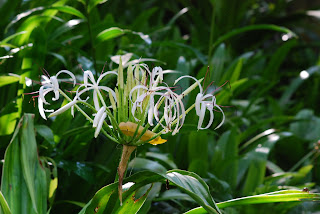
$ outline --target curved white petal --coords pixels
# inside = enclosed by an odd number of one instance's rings
[[[106,109],[104,106],[103,107],[99,109],[100,110],[96,113],[93,123],[93,127],[97,127],[98,123],[100,120],[102,116]]]
[[[217,128],[221,127],[225,120],[225,116],[223,110],[217,105],[214,106],[217,107],[221,112],[223,116],[223,118],[219,125],[214,129],[219,129]]]
[[[59,99],[59,90],[58,92],[59,88],[59,84],[57,79],[56,76],[52,76],[51,78],[50,76],[50,80],[52,84],[52,88],[54,92],[55,96],[55,97],[51,99],[54,101],[55,101]]]
[[[44,103],[48,105],[49,105],[51,104],[47,102],[45,98],[45,95],[49,92],[54,90],[51,88],[44,88],[44,86],[41,86],[39,90],[39,99],[40,97],[43,102]]]
[[[199,80],[198,80],[194,77],[187,75],[183,75],[185,76],[182,76],[175,80],[174,85],[179,81],[184,78],[190,78],[194,80],[195,80],[195,81],[198,85],[200,90],[199,94],[200,92],[202,95],[203,91],[203,90]]]
[[[74,74],[71,72],[67,70],[63,70],[59,71],[56,75],[57,78],[61,73],[65,73],[69,75],[73,81],[73,87],[74,87],[76,83],[76,79]]]
[[[84,86],[87,87],[88,85],[88,77],[93,84],[94,85],[96,85],[96,83],[93,75],[91,71],[89,70],[88,70],[84,72]]]
[[[106,72],[99,76],[98,81],[97,79],[97,84],[99,84],[99,83],[106,75],[113,74],[118,75],[118,73],[114,71],[109,71],[107,72]]]
[[[43,119],[47,120],[44,110],[43,105],[43,101],[39,96],[38,101],[38,109],[40,114]]]
[[[79,101],[75,99],[75,100],[72,101],[62,107],[49,115],[49,117],[57,116],[58,115],[64,112],[74,105]]]
[[[101,130],[104,120],[105,119],[107,114],[105,113],[107,112],[104,112],[101,117],[98,124],[94,134],[94,136],[96,139],[99,134]]]

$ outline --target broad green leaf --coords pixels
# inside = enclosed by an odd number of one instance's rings
[[[11,214],[11,211],[6,200],[3,195],[1,191],[0,192],[0,201],[1,209],[3,214]]]
[[[104,41],[118,37],[124,34],[124,30],[117,27],[111,27],[113,28],[109,28],[99,33],[96,38],[96,44],[97,44]]]
[[[151,152],[147,152],[146,155],[146,157],[154,159],[158,161],[161,161],[161,163],[167,165],[173,169],[177,168],[177,167],[172,158],[169,154],[161,153]]]
[[[143,158],[136,157],[129,163],[129,167],[132,168],[134,168],[148,170],[155,172],[161,173],[165,173],[167,170],[166,168],[157,162],[155,161],[150,160]]]
[[[82,19],[86,20],[86,17],[78,10],[70,6],[69,6],[63,5],[65,6],[53,6],[47,9],[52,9],[60,11],[66,13],[77,16],[78,17]]]
[[[1,190],[4,196],[7,200],[9,206],[13,214],[26,212],[29,213],[46,213],[47,209],[47,199],[48,195],[47,191],[46,172],[39,162],[33,122],[34,115],[29,114],[25,114],[18,124],[18,126],[8,147],[5,154],[5,159],[3,169],[1,186]]]
[[[156,198],[156,201],[173,200],[184,200],[188,201],[195,202],[188,194],[184,193],[177,189],[170,189],[162,193],[160,196],[161,197]]]
[[[20,77],[14,76],[0,76],[0,87],[14,83],[19,81],[20,79]]]
[[[200,177],[194,173],[181,170],[171,170],[164,174],[161,174],[149,171],[139,172],[130,177],[126,178],[123,183],[125,184],[128,182],[133,182],[133,184],[128,190],[124,191],[123,196],[124,201],[128,200],[132,200],[131,196],[133,192],[142,187],[148,184],[156,182],[164,182],[168,179],[170,183],[176,186],[191,197],[199,204],[204,207],[210,213],[220,213],[219,209],[216,206],[210,194],[208,187],[204,181]],[[109,210],[114,209],[110,206],[114,206],[116,202],[116,208],[118,207],[119,201],[113,196],[117,196],[117,183],[113,183],[99,190],[96,194],[86,206],[82,209],[81,214],[85,213],[88,214],[94,213],[95,208],[99,207],[99,212],[103,213],[104,210]],[[117,201],[110,203],[109,202],[110,199],[116,199]],[[130,211],[126,210],[120,210],[126,212],[130,213]]]
[[[290,124],[290,131],[302,139],[313,141],[311,140],[318,140],[320,137],[320,118],[314,115],[314,114],[313,110],[306,109],[302,109],[295,117],[297,121]]]
[[[297,201],[295,202],[308,201],[316,201],[316,202],[320,201],[320,194],[318,193],[308,193],[296,190],[284,190],[282,191],[274,192],[258,195],[234,199],[223,202],[217,203],[217,206],[221,209],[229,207],[237,206],[241,205],[258,204],[271,203],[286,202],[290,202]],[[203,214],[208,213],[201,207],[190,210],[184,214]]]
[[[4,135],[8,135],[12,134],[15,128],[16,122],[20,114],[19,109],[17,105],[16,100],[7,103],[4,109],[3,108],[1,113],[0,120],[0,136]]]
[[[142,196],[137,198],[136,196],[138,190],[134,192],[133,192],[129,195],[126,198],[123,202],[122,206],[119,205],[114,208],[112,214],[124,214],[129,213],[129,212],[133,214],[138,212],[146,200],[147,197],[149,193],[153,186],[152,184],[147,190],[145,193],[144,191]]]
[[[207,185],[197,174],[191,172],[180,170],[172,170],[167,172],[167,179],[194,199],[197,203],[202,205],[209,213],[221,213],[214,202]]]
[[[54,147],[55,146],[54,137],[52,130],[47,126],[43,125],[36,125],[35,128],[38,134],[39,133],[50,145],[50,146]]]

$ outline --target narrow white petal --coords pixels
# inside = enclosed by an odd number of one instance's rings
[[[63,70],[59,71],[56,75],[57,78],[61,73],[65,73],[69,75],[73,81],[73,87],[74,87],[76,83],[76,79],[73,73],[67,70]]]
[[[98,123],[100,120],[100,119],[105,111],[106,109],[104,106],[103,107],[99,109],[100,110],[96,113],[93,123],[93,127],[97,127]]]
[[[43,106],[43,102],[40,96],[38,99],[38,106],[39,112],[41,116],[43,119],[47,120],[44,110]]]
[[[96,139],[99,134],[101,130],[104,120],[105,119],[107,114],[105,113],[107,112],[104,112],[100,119],[94,134],[94,136]]]
[[[93,84],[94,85],[96,85],[96,83],[93,75],[91,71],[89,70],[88,70],[84,72],[84,86],[87,87],[88,85],[88,76],[90,80]]]
[[[203,95],[204,94],[198,93],[197,98],[196,96],[195,108],[197,116],[200,116],[200,108]]]
[[[198,125],[198,129],[203,129],[201,127],[204,119],[206,107],[205,108],[204,104],[202,104],[199,117]]]
[[[97,91],[94,90],[93,94],[93,98],[95,109],[98,111],[100,108],[99,102],[98,98]]]
[[[225,116],[223,110],[217,105],[214,106],[217,107],[221,112],[223,116],[223,118],[219,125],[214,129],[219,129],[217,128],[221,127],[225,120]]]
[[[58,92],[59,88],[59,84],[57,79],[56,76],[52,76],[51,78],[50,76],[50,80],[51,82],[53,87],[52,88],[55,94],[55,97],[51,99],[54,101],[58,100],[59,98],[59,90]]]
[[[39,97],[43,102],[44,103],[48,105],[50,105],[50,103],[48,103],[45,99],[45,95],[54,89],[50,88],[46,88],[45,90],[44,86],[41,86],[39,90]]]
[[[70,102],[62,107],[51,114],[48,116],[51,117],[56,116],[64,112],[74,105],[78,102],[78,100],[74,100]]]
[[[106,75],[113,74],[118,75],[118,73],[114,71],[108,71],[99,76],[98,81],[97,79],[97,84],[99,84],[99,83]]]

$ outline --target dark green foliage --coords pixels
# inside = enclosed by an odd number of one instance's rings
[[[115,55],[133,53],[133,59],[146,58],[159,60],[148,63],[151,67],[160,65],[165,69],[174,69],[180,73],[173,74],[167,81],[172,83],[180,75],[191,75],[200,78],[204,77],[203,89],[216,94],[217,102],[223,109],[226,115],[226,122],[221,128],[214,130],[221,120],[221,112],[215,111],[215,123],[210,129],[197,131],[197,117],[194,110],[189,113],[186,123],[177,136],[164,135],[168,142],[157,147],[146,145],[137,148],[129,165],[128,175],[135,173],[130,179],[137,181],[145,179],[142,184],[126,193],[125,201],[130,209],[141,210],[137,213],[177,213],[186,212],[197,206],[207,204],[206,210],[215,209],[215,202],[221,202],[235,198],[272,192],[284,189],[301,190],[306,186],[313,192],[320,192],[320,143],[320,118],[319,101],[320,81],[319,38],[319,16],[310,10],[320,10],[319,1],[275,1],[253,0],[236,1],[226,0],[194,1],[142,1],[87,0],[33,1],[8,0],[0,3],[1,20],[0,47],[0,155],[6,161],[3,167],[1,190],[13,213],[11,196],[8,192],[8,182],[10,173],[9,165],[15,165],[19,179],[26,178],[26,172],[30,174],[27,180],[19,183],[23,188],[19,194],[24,194],[33,188],[34,192],[24,200],[31,200],[29,211],[38,206],[41,214],[50,208],[52,213],[77,213],[91,200],[97,191],[117,191],[114,182],[122,148],[101,135],[97,139],[93,138],[94,128],[82,115],[76,113],[74,118],[68,112],[46,121],[39,116],[36,97],[35,102],[30,93],[39,90],[39,81],[44,69],[52,76],[62,69],[70,70],[79,78],[84,70],[91,69],[98,77],[102,70],[106,71],[118,67],[109,58]],[[317,206],[309,202],[297,202],[253,205],[250,200],[242,206],[236,206],[231,203],[232,208],[221,208],[227,213],[296,213],[320,211]],[[35,113],[36,144],[21,148],[13,146],[16,140],[19,144],[17,122],[25,113]],[[165,172],[176,168],[189,171],[176,171],[179,175],[195,177],[205,190],[209,186],[211,196],[203,200],[204,192],[198,197],[177,180],[170,180],[169,190],[158,182],[166,183]],[[41,194],[32,185],[47,189],[56,177],[58,181],[56,192],[48,198],[48,209],[45,201],[40,207],[34,195]],[[29,148],[34,171],[20,163]],[[118,197],[113,192],[107,203],[115,210],[108,212],[117,213],[120,209],[116,202]],[[180,82],[178,90],[183,90],[193,83],[191,79]],[[197,91],[184,98],[185,103],[194,103]],[[112,78],[102,83],[113,88],[116,80]],[[130,198],[139,193],[141,198],[137,206]],[[31,86],[26,85],[26,77],[35,80]],[[94,200],[86,206],[94,213]],[[74,90],[70,84],[64,82],[66,90]],[[13,156],[20,148],[23,154]],[[150,175],[149,179],[138,175]],[[307,79],[299,75],[308,75]],[[146,169],[150,172],[138,172]],[[202,179],[191,172],[197,173]]]

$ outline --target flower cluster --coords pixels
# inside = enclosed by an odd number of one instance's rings
[[[124,69],[120,59],[119,67],[117,71],[109,71],[102,74],[96,80],[93,73],[89,70],[84,72],[83,79],[83,84],[77,85],[74,97],[72,99],[59,88],[59,82],[67,80],[58,78],[62,73],[67,74],[75,87],[76,81],[74,74],[66,70],[59,71],[56,76],[45,77],[39,92],[38,104],[40,115],[46,120],[45,112],[50,112],[49,117],[55,116],[71,108],[72,115],[74,115],[74,108],[81,112],[93,125],[95,129],[95,138],[101,132],[112,141],[122,144],[137,146],[147,142],[156,145],[167,141],[162,139],[159,135],[170,132],[174,135],[179,132],[184,123],[186,115],[194,107],[199,118],[198,125],[198,129],[207,129],[212,125],[214,118],[214,109],[222,113],[223,118],[220,124],[215,128],[219,128],[223,124],[225,117],[223,111],[216,103],[216,97],[211,94],[205,94],[201,85],[201,81],[191,76],[182,76],[176,80],[173,87],[169,87],[163,80],[164,75],[171,71],[165,71],[160,67],[156,67],[150,70],[146,64],[129,64],[127,68],[127,72],[124,76]],[[51,105],[45,98],[49,92],[54,92],[53,101],[59,100],[60,94],[67,99],[68,103],[55,111],[51,109],[46,109],[44,105]],[[196,97],[195,103],[187,109],[186,109],[182,98],[198,87],[200,90]],[[194,79],[195,83],[178,95],[175,85],[184,78],[189,78]],[[108,76],[117,78],[117,86],[113,89],[102,84]],[[80,103],[85,105],[92,110],[88,113],[78,106]],[[210,116],[208,124],[204,124],[204,120],[206,113]],[[149,130],[150,126],[154,129]]]

